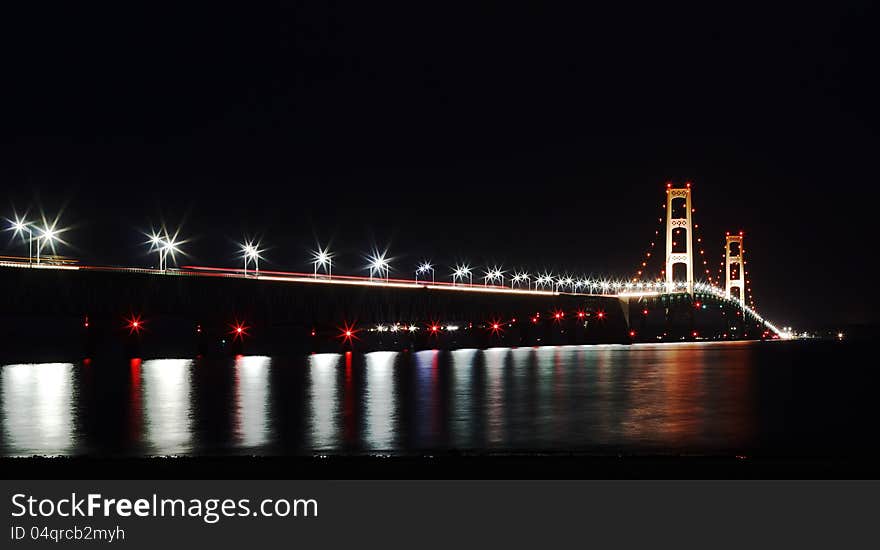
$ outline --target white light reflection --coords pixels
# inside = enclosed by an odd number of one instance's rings
[[[142,365],[143,402],[146,441],[150,446],[152,453],[161,455],[178,454],[187,454],[191,449],[192,440],[191,393],[191,375],[192,361],[185,359],[161,359],[144,361]]]
[[[459,349],[451,352],[452,361],[451,365],[452,371],[452,389],[450,419],[450,430],[452,443],[455,448],[475,448],[474,435],[474,406],[472,397],[473,385],[473,370],[477,349]]]
[[[508,348],[492,348],[483,351],[485,360],[486,386],[487,439],[490,446],[497,447],[505,441],[504,409],[505,405],[504,387],[505,361],[510,351]]]
[[[269,370],[271,358],[263,356],[237,356],[235,363],[235,383],[236,399],[235,436],[238,444],[245,447],[255,447],[264,444],[269,438]]]
[[[526,436],[532,428],[531,424],[532,416],[529,406],[530,399],[529,394],[531,384],[530,379],[530,370],[535,360],[535,349],[530,347],[513,348],[511,353],[512,363],[512,371],[510,389],[507,405],[511,412],[508,416],[519,420],[518,425],[508,427],[508,431],[513,438]],[[523,446],[528,447],[528,440],[523,440]],[[517,442],[514,446],[520,446]]]
[[[553,401],[553,374],[557,352],[557,348],[553,346],[546,346],[536,349],[536,378],[537,382],[536,401],[534,417],[535,433],[535,440],[539,446],[546,447],[552,446],[554,439],[552,430],[554,418]]]
[[[438,427],[439,421],[438,417],[439,411],[438,365],[439,351],[435,349],[416,352],[414,355],[416,375],[415,394],[416,407],[415,411],[417,444],[424,448],[432,447],[437,445]]]
[[[57,455],[69,453],[74,439],[73,402],[73,365],[68,363],[46,363],[42,364],[19,364],[0,367],[0,386],[2,390],[3,416],[3,442],[4,454],[15,455]]]
[[[375,450],[388,450],[394,447],[394,432],[397,418],[394,389],[394,367],[398,352],[382,351],[365,354],[366,363],[365,424],[364,442],[367,448]]]
[[[339,402],[338,372],[341,356],[337,354],[314,354],[309,357],[310,397],[310,409],[311,413],[310,432],[311,448],[316,449],[331,449],[337,446],[339,438],[338,430]]]

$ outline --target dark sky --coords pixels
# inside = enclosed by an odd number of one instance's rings
[[[399,271],[407,272],[424,256],[447,267],[458,259],[597,274],[630,275],[653,235],[666,181],[693,181],[696,216],[713,261],[720,255],[723,232],[743,230],[758,308],[781,325],[868,322],[878,301],[872,296],[839,297],[874,280],[870,226],[876,224],[878,133],[877,11],[866,4],[777,8],[644,7],[557,9],[474,3],[462,10],[420,1],[393,8],[321,2],[312,8],[228,9],[116,5],[87,10],[71,6],[0,16],[0,170],[2,217],[28,208],[54,214],[64,205],[62,224],[73,225],[65,253],[98,263],[149,264],[140,233],[161,220],[182,225],[192,262],[234,265],[234,245],[246,232],[263,235],[268,261],[280,269],[306,269],[315,237],[332,242],[339,272],[358,272],[370,247],[387,245]]]

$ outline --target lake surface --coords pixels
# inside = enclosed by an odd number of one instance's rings
[[[863,360],[865,350],[844,342],[741,342],[615,346],[580,346],[477,350],[319,354],[290,359],[255,356],[210,360],[185,358],[4,365],[0,368],[0,456],[45,455],[133,456],[190,455],[428,454],[451,452],[578,452],[596,454],[719,454],[846,455],[876,450],[878,376],[874,365]]]

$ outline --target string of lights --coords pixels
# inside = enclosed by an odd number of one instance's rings
[[[694,222],[693,224],[694,230],[694,248],[697,253],[696,260],[700,261],[695,267],[695,272],[697,268],[702,270],[709,284],[713,286],[718,286],[716,281],[713,280],[706,253],[704,240],[698,223]],[[692,208],[692,215],[696,213],[696,208]]]
[[[726,243],[721,242],[721,248],[720,259],[718,264],[717,277],[717,287],[721,288],[724,283],[725,279],[725,275],[724,273],[725,269],[726,253]]]
[[[661,214],[657,219],[657,226],[649,244],[640,259],[638,267],[633,271],[634,275],[630,278],[632,283],[637,283],[647,281],[654,279],[659,280],[659,277],[652,277],[650,268],[656,260],[653,259],[659,255],[655,252],[657,243],[660,239],[661,232],[665,223],[663,211],[666,207],[665,203],[661,205]]]
[[[745,248],[743,244],[743,276],[745,281],[746,293],[745,297],[748,304],[751,309],[757,311],[753,294],[749,269],[746,267],[748,262],[745,255]]]

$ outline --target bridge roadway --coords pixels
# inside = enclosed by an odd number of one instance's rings
[[[670,318],[670,311],[689,309],[690,297],[682,293],[672,295],[656,292],[593,294],[395,279],[379,280],[350,276],[316,277],[307,273],[268,271],[244,274],[241,270],[192,266],[164,271],[139,268],[77,265],[44,265],[30,269],[25,262],[1,262],[0,281],[6,290],[0,299],[0,333],[6,335],[0,355],[20,355],[49,347],[90,355],[109,350],[141,354],[238,352],[337,351],[344,349],[404,349],[600,343],[629,343],[649,336],[641,308],[650,309],[653,318],[660,308],[662,332],[670,338],[691,335],[693,320],[683,324]],[[132,319],[141,319],[137,331],[129,325]],[[235,326],[243,327],[242,335],[235,334]]]

